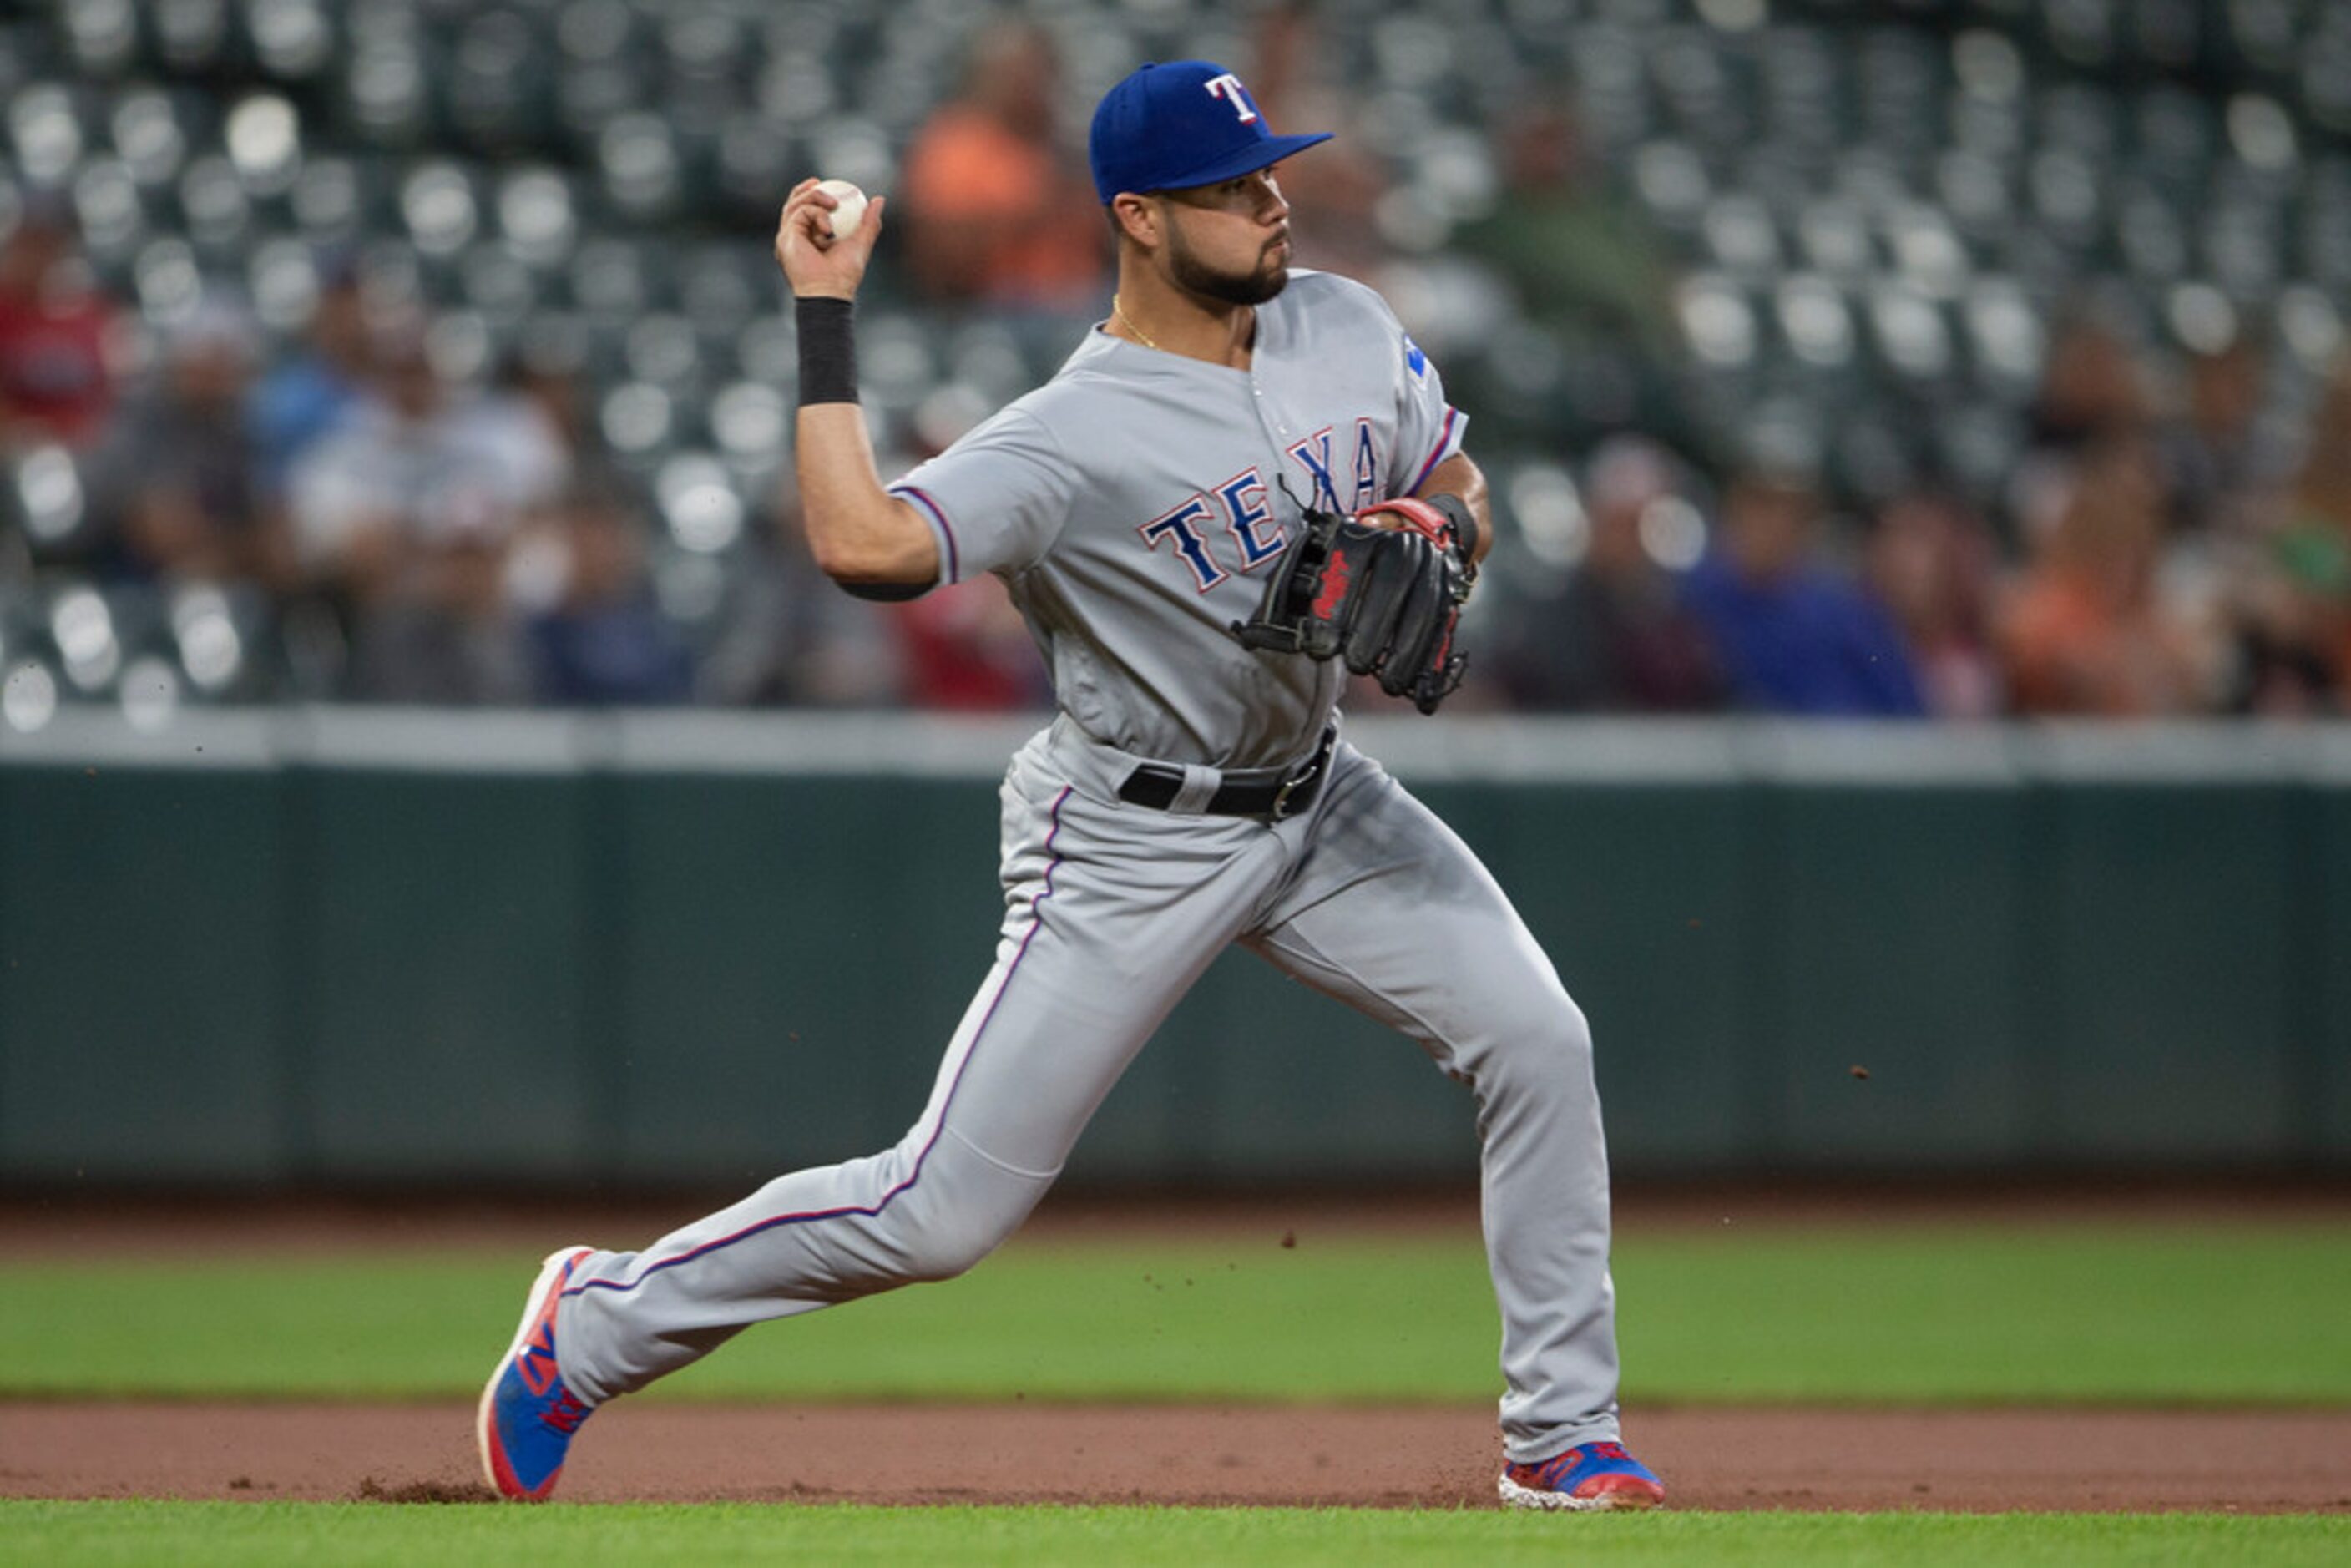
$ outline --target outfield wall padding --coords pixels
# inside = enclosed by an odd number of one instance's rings
[[[0,1178],[21,1183],[548,1182],[737,1184],[885,1146],[920,1113],[943,1045],[994,956],[1000,918],[995,779],[1027,724],[834,716],[485,716],[298,710],[188,716],[160,736],[85,714],[0,743]],[[1441,812],[1495,870],[1593,1020],[1616,1166],[1645,1174],[2262,1166],[2351,1169],[2351,726],[1980,728],[1465,720],[1357,722],[1350,731]],[[1237,950],[1221,958],[1107,1102],[1070,1168],[1097,1181],[1240,1183],[1467,1176],[1475,1167],[1471,1100],[1412,1046]]]

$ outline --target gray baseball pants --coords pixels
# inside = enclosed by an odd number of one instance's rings
[[[1323,788],[1306,812],[1277,823],[1122,803],[1116,787],[1137,760],[1093,743],[1062,718],[1016,754],[1001,790],[1005,916],[995,965],[952,1038],[925,1111],[899,1145],[879,1155],[789,1175],[638,1252],[597,1252],[576,1270],[559,1310],[557,1338],[566,1384],[591,1404],[639,1388],[703,1355],[747,1326],[968,1270],[1015,1230],[1049,1187],[1097,1106],[1170,1010],[1228,943],[1239,940],[1290,975],[1403,1031],[1474,1093],[1482,1147],[1483,1225],[1503,1325],[1501,1423],[1509,1459],[1530,1462],[1618,1432],[1607,1173],[1586,1021],[1495,881],[1457,836],[1375,764],[1342,741]]]

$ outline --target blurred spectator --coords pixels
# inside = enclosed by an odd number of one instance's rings
[[[915,284],[933,299],[1074,313],[1097,307],[1108,290],[1108,240],[1092,183],[1059,141],[1053,111],[1059,98],[1059,62],[1050,34],[1031,24],[1005,20],[982,31],[973,49],[961,94],[933,115],[907,152],[902,183],[906,265]]]
[[[684,702],[693,691],[692,653],[674,622],[661,612],[647,573],[643,526],[620,496],[608,487],[573,488],[545,512],[535,538],[550,551],[559,585],[552,604],[530,619],[529,636],[536,664],[536,694],[540,701],[569,706],[652,705]]]
[[[1850,581],[1813,559],[1822,507],[1809,476],[1760,466],[1737,475],[1724,497],[1719,538],[1687,580],[1684,599],[1719,652],[1740,706],[1771,712],[1821,716],[1915,716],[1926,711],[1907,653],[1885,610]]]
[[[365,700],[442,706],[519,705],[534,695],[529,653],[507,594],[507,541],[502,525],[489,511],[447,515],[407,556],[398,585],[369,606],[354,625],[350,695]]]
[[[2145,436],[2120,430],[2084,448],[2068,497],[2036,545],[2033,559],[2006,608],[2001,638],[2016,710],[2027,714],[2068,714],[2121,717],[2190,713],[2204,705],[2212,662],[2191,621],[2166,605],[2158,591],[2167,502],[2155,451]]]
[[[726,564],[720,601],[712,606],[698,643],[697,700],[732,706],[890,706],[903,701],[902,651],[890,607],[844,594],[814,564],[802,528],[797,487],[788,469],[777,478],[766,511],[769,526],[747,539]],[[700,562],[685,562],[684,579],[694,579]]]
[[[315,443],[337,428],[363,395],[368,371],[369,340],[364,295],[355,267],[340,262],[329,267],[302,345],[271,366],[253,390],[248,418],[257,449],[263,483],[273,492],[281,492],[295,461]]]
[[[1939,718],[1980,719],[1998,715],[2003,705],[2002,681],[1992,637],[1992,602],[2000,550],[1987,520],[1954,495],[1922,488],[1899,495],[1882,507],[1867,546],[1865,574],[1872,592],[1892,615],[1909,650],[1928,712]]]
[[[2338,554],[2281,548],[2271,570],[2250,573],[2235,585],[2229,610],[2232,644],[2227,711],[2283,717],[2338,714],[2351,709],[2351,688],[2344,672],[2351,666],[2351,624],[2344,559]]]
[[[1679,582],[1643,541],[1643,522],[1660,505],[1680,504],[1669,460],[1660,449],[1639,438],[1619,437],[1604,446],[1593,461],[1585,486],[1590,534],[1585,554],[1574,570],[1514,599],[1496,640],[1489,667],[1512,704],[1524,708],[1630,712],[1687,712],[1720,707],[1729,693],[1704,628],[1679,600]]]
[[[1679,269],[1638,208],[1616,200],[1599,173],[1569,102],[1548,97],[1514,113],[1497,139],[1504,187],[1490,214],[1456,229],[1454,245],[1490,264],[1516,288],[1523,313],[1571,341],[1597,341],[1670,356],[1680,347],[1670,292]]]
[[[521,509],[551,498],[568,475],[559,443],[543,420],[497,405],[455,405],[412,326],[389,332],[381,350],[381,385],[362,398],[340,428],[309,449],[288,476],[297,541],[306,565],[329,577],[351,577],[364,587],[410,547],[444,530],[507,535]]]
[[[984,576],[893,608],[908,683],[905,695],[914,706],[943,710],[982,712],[1015,711],[1049,706],[1051,695],[1043,660],[999,578]]]
[[[1277,167],[1304,265],[1371,280],[1393,253],[1379,229],[1377,207],[1390,187],[1385,169],[1356,131],[1357,84],[1340,78],[1340,52],[1328,47],[1311,5],[1291,0],[1270,6],[1259,20],[1252,39],[1252,62],[1242,73],[1269,125],[1280,132],[1332,131],[1336,140],[1315,148],[1311,167],[1294,179]]]
[[[2240,614],[2241,707],[2269,714],[2351,711],[2351,359],[2344,361],[2314,412],[2304,465],[2290,491]]]
[[[2265,472],[2259,429],[2266,367],[2264,355],[2253,342],[2242,336],[2217,353],[2193,355],[2188,367],[2184,414],[2164,433],[2163,459],[2177,524],[2191,529],[2219,528],[2235,533],[2247,525],[2243,513],[2257,492],[2278,476]]]
[[[2144,425],[2147,411],[2139,368],[2129,349],[2117,333],[2092,316],[2083,316],[2062,326],[2049,350],[2041,387],[2030,413],[2032,445],[2068,452],[2079,451],[2114,429]]]
[[[47,440],[86,447],[98,438],[115,401],[109,351],[117,317],[114,307],[96,289],[78,249],[68,210],[59,197],[39,193],[28,198],[16,226],[0,244],[0,450],[18,450]]]
[[[514,358],[505,377],[508,390],[534,408],[541,426],[575,474],[589,470],[610,476],[600,483],[622,484],[596,415],[597,393],[583,364],[550,357],[524,355]]]
[[[465,400],[455,412],[481,450],[495,461],[517,507],[554,499],[577,471],[580,445],[589,428],[582,413],[583,399],[568,371],[532,367],[517,358],[504,361],[494,382]]]
[[[95,503],[113,524],[112,567],[124,577],[222,581],[242,577],[283,586],[291,570],[279,514],[264,495],[245,413],[257,329],[248,314],[225,300],[211,298],[167,330],[161,377],[154,389],[126,402],[91,462]]]
[[[2040,387],[2027,416],[2026,451],[2011,476],[2006,501],[2017,529],[2016,543],[2030,554],[2068,503],[2077,484],[2076,465],[2081,451],[2116,430],[2140,430],[2149,423],[2140,368],[2122,337],[2094,315],[2083,314],[2059,326],[2047,353]]]
[[[415,701],[509,701],[527,696],[529,685],[518,626],[502,597],[506,552],[521,513],[553,497],[568,477],[567,457],[544,423],[490,404],[454,404],[413,326],[392,332],[379,349],[382,389],[364,398],[340,429],[311,446],[288,476],[295,545],[305,574],[335,603],[352,638],[352,695]]]

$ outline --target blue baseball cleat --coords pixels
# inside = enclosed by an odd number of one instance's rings
[[[569,1443],[592,1409],[565,1386],[555,1358],[555,1325],[560,1292],[578,1263],[593,1252],[589,1247],[569,1247],[549,1256],[528,1297],[516,1339],[494,1371],[484,1392],[477,1414],[477,1438],[486,1479],[504,1498],[541,1501],[551,1492],[565,1463]]]
[[[1649,1509],[1661,1505],[1666,1491],[1660,1479],[1614,1442],[1595,1442],[1571,1448],[1541,1462],[1508,1464],[1499,1481],[1499,1497],[1506,1506],[1527,1509],[1590,1511]]]

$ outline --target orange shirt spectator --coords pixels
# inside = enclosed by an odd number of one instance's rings
[[[2164,495],[2148,444],[2134,434],[2105,436],[2084,454],[2070,498],[2053,524],[2040,553],[2008,607],[2002,639],[2016,707],[2022,713],[2121,717],[2193,713],[2204,705],[2208,665],[2195,627],[2161,603],[2156,582],[2162,532]]]
[[[976,51],[967,91],[931,118],[909,152],[902,180],[908,266],[917,284],[934,298],[1056,310],[1090,309],[1106,289],[1106,229],[1091,186],[1058,146],[1051,120],[1058,70],[1049,38],[1033,28],[1016,25],[987,34]]]

